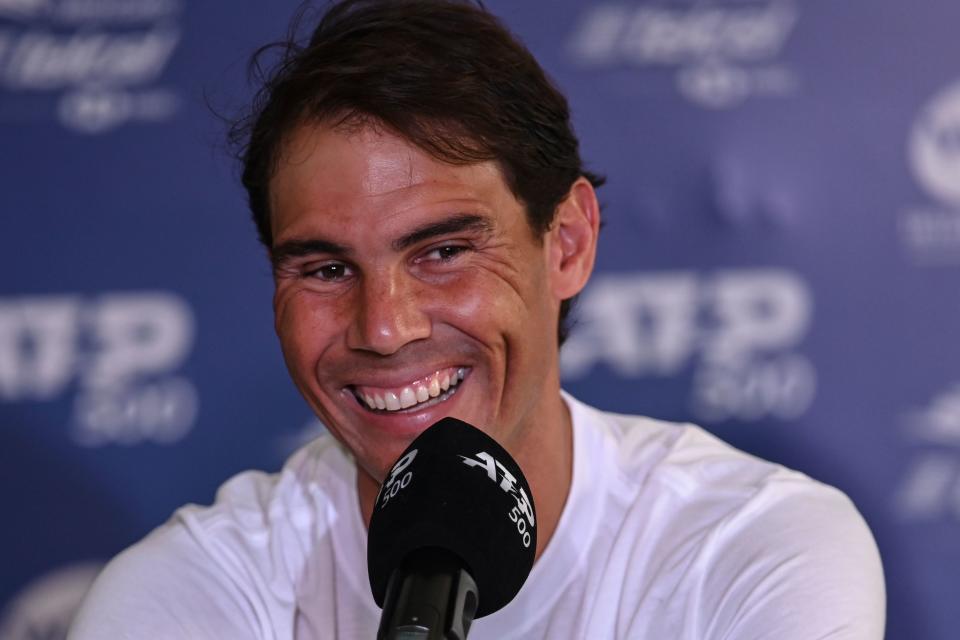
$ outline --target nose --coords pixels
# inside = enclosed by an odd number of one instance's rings
[[[426,300],[419,284],[407,274],[399,273],[368,274],[362,282],[355,303],[354,318],[347,331],[347,343],[350,348],[369,351],[382,355],[389,355],[398,351],[408,343],[429,337],[431,330],[431,322],[424,306]]]

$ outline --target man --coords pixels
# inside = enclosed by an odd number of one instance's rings
[[[729,448],[696,427],[601,413],[560,392],[558,356],[570,300],[584,287],[593,267],[599,223],[595,177],[583,169],[565,101],[526,50],[490,15],[471,3],[446,0],[345,0],[328,11],[304,48],[289,48],[237,134],[246,140],[243,180],[260,236],[275,268],[275,326],[293,381],[332,434],[303,448],[274,476],[246,472],[224,484],[212,508],[185,507],[168,523],[113,561],[100,577],[73,627],[71,638],[373,638],[381,615],[366,584],[365,527],[385,472],[414,437],[443,416],[454,416],[484,429],[515,457],[530,482],[538,514],[537,562],[522,592],[505,609],[474,623],[470,638],[881,638],[884,614],[883,574],[871,535],[850,502],[836,490]]]

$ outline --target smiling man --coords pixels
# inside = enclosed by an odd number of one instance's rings
[[[583,288],[592,267],[599,216],[593,188],[585,177],[574,180],[545,233],[536,233],[493,159],[460,166],[436,159],[367,114],[341,113],[336,118],[300,124],[290,133],[270,185],[269,224],[276,285],[276,326],[291,375],[306,399],[334,436],[351,452],[357,464],[360,503],[365,521],[388,468],[417,434],[449,414],[484,428],[514,454],[528,475],[542,516],[544,543],[559,517],[567,491],[571,462],[570,417],[559,393],[557,327],[560,304]]]
[[[243,180],[260,237],[269,251],[275,278],[275,325],[292,380],[331,433],[296,452],[279,474],[244,473],[225,483],[212,507],[184,506],[171,521],[114,560],[99,578],[72,629],[72,638],[373,638],[381,616],[366,582],[365,537],[373,502],[391,464],[416,435],[446,415],[482,428],[513,455],[530,481],[538,517],[537,562],[516,600],[473,626],[470,638],[881,638],[884,624],[884,589],[879,557],[868,529],[846,496],[804,476],[736,451],[696,427],[600,412],[561,392],[558,359],[571,299],[585,286],[593,267],[600,222],[595,189],[602,181],[583,168],[567,105],[529,53],[492,16],[472,3],[440,0],[347,0],[331,7],[304,46],[289,46],[237,133],[245,142]]]

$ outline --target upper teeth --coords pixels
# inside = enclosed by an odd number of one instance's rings
[[[408,408],[440,396],[444,392],[456,386],[465,377],[466,369],[462,367],[455,371],[451,370],[439,371],[426,378],[410,384],[399,389],[377,391],[367,390],[358,393],[369,408],[390,411],[395,411]]]

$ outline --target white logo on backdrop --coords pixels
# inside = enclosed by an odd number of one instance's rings
[[[91,584],[102,567],[100,563],[80,563],[58,569],[35,580],[26,586],[6,607],[0,620],[0,638],[7,640],[60,640],[66,637],[66,632]]]
[[[692,103],[709,108],[728,108],[738,105],[751,96],[787,96],[797,92],[796,74],[777,60],[795,27],[799,13],[793,0],[773,0],[733,5],[722,5],[700,2],[683,7],[676,3],[631,5],[619,3],[603,3],[591,6],[579,22],[570,42],[570,49],[575,59],[584,66],[607,68],[624,65],[646,68],[666,67],[676,69],[675,80],[677,90]]]
[[[927,520],[947,517],[960,521],[960,382],[935,397],[925,408],[910,412],[904,418],[905,435],[912,443],[918,446],[896,493],[894,503],[897,513],[906,520]]]
[[[0,0],[0,17],[15,18],[22,18],[36,16],[46,10],[49,4],[49,0]]]
[[[112,293],[93,299],[66,295],[0,299],[0,401],[25,402],[57,401],[73,394],[72,437],[83,446],[99,446],[111,443],[134,444],[146,441],[172,443],[181,440],[193,426],[198,410],[198,397],[193,382],[175,373],[192,350],[194,338],[194,316],[188,304],[175,294],[160,292]]]
[[[180,12],[183,4],[182,0],[0,0],[0,17],[13,18],[42,18],[63,23],[90,21],[118,23],[136,22],[165,18]]]
[[[960,206],[960,83],[955,83],[936,95],[922,111],[910,131],[908,150],[911,168],[920,185],[937,199],[955,206]]]
[[[907,149],[908,164],[917,183],[937,204],[907,207],[900,215],[900,233],[902,241],[912,256],[920,263],[960,262],[960,82],[955,82],[936,93],[920,111],[909,134]]]
[[[630,378],[677,375],[690,365],[694,371],[690,407],[700,419],[711,421],[730,419],[753,420],[769,417],[792,419],[804,414],[814,399],[816,383],[815,369],[806,357],[793,351],[808,333],[812,314],[812,299],[808,286],[797,273],[780,269],[742,269],[704,275],[692,271],[597,274],[578,305],[578,325],[560,354],[565,379],[585,378],[597,365],[605,365],[617,375]]]
[[[59,101],[52,113],[65,126],[83,133],[101,133],[128,122],[161,122],[170,119],[179,109],[181,100],[177,92],[169,88],[149,86],[158,81],[180,42],[180,29],[175,20],[183,8],[177,0],[0,0],[0,15],[19,21],[0,31],[0,87],[8,92],[0,117],[22,117],[22,113],[43,113],[35,108],[17,109],[18,94],[53,93]]]

